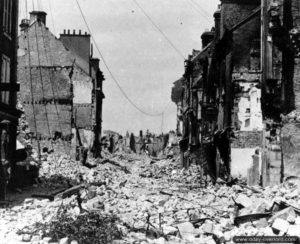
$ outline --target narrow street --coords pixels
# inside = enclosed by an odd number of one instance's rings
[[[300,0],[128,0],[0,0],[0,244],[169,244],[300,243]]]
[[[89,169],[71,160],[67,157],[48,155],[41,168],[41,183],[34,188],[21,194],[11,194],[7,197],[13,207],[2,209],[0,217],[0,229],[1,243],[103,243],[231,243],[234,236],[278,236],[286,232],[288,236],[299,236],[300,226],[300,180],[292,180],[280,186],[268,187],[264,190],[259,187],[248,187],[241,181],[237,180],[227,184],[219,178],[216,185],[212,185],[209,179],[201,179],[199,169],[196,165],[186,170],[180,168],[179,158],[167,159],[151,158],[145,155],[119,153],[111,155],[107,153],[105,158],[100,160],[95,168]],[[93,214],[107,218],[107,222],[93,223],[91,218]],[[52,195],[54,199],[35,198],[33,194]],[[84,222],[84,216],[89,216],[90,221]],[[105,230],[105,236],[95,233]],[[77,187],[70,188],[70,184]]]

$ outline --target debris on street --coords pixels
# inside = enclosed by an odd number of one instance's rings
[[[44,198],[36,194],[26,198],[14,206],[1,211],[0,225],[6,227],[0,229],[6,243],[12,243],[12,240],[26,243],[46,243],[52,241],[60,243],[123,243],[231,243],[234,236],[274,236],[281,235],[300,236],[300,181],[292,179],[279,186],[262,188],[257,186],[249,187],[238,181],[233,186],[227,186],[225,181],[219,179],[214,186],[207,178],[205,188],[196,166],[192,165],[187,171],[179,168],[179,160],[162,159],[153,161],[150,157],[133,154],[112,154],[109,158],[98,160],[97,167],[89,169],[65,156],[54,161],[54,155],[49,155],[47,161],[42,162],[41,175],[42,182],[38,185],[52,193],[52,198]]]

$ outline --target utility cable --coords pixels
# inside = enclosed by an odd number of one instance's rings
[[[56,36],[56,29],[54,21],[52,8],[51,1],[51,0],[48,1],[50,12],[52,23],[53,29],[55,33]]]
[[[210,18],[211,16],[198,2],[194,0],[189,0],[194,3],[194,5],[198,7],[204,15],[205,18],[209,18],[208,17]],[[207,19],[210,21],[211,23],[211,19]]]
[[[140,112],[145,115],[152,117],[157,117],[162,116],[163,113],[159,113],[153,114],[155,113],[150,113],[146,112],[136,105],[126,93],[120,85],[118,81],[110,69],[106,61],[105,60],[103,55],[99,48],[90,28],[88,24],[84,14],[78,0],[76,0],[76,2],[82,17],[89,32],[96,48],[104,64],[112,79],[116,84],[125,98],[129,101],[130,104],[134,107]]]
[[[32,0],[32,5],[33,11],[35,11],[35,7],[34,0]]]
[[[162,35],[167,41],[174,49],[184,60],[185,58],[185,57],[181,52],[174,44],[166,35],[160,28],[152,19],[148,13],[147,15],[147,13],[142,7],[136,0],[133,0],[133,1],[143,13],[146,17],[152,24]]]
[[[55,94],[54,87],[53,76],[54,78],[53,71],[53,70],[48,69],[48,71],[50,82],[52,93],[54,99],[54,103],[58,120],[59,127],[61,131],[62,135],[63,133],[63,131],[61,123],[61,117],[60,117],[56,101],[58,96]],[[41,30],[43,42],[45,55],[47,64],[49,63],[52,68],[53,64],[53,61],[51,55],[50,56],[50,63],[49,61],[49,57],[47,52],[45,38],[43,28],[43,26],[41,26]],[[61,141],[63,141],[63,145],[65,153],[67,154],[67,151],[66,146],[64,142],[64,140]],[[51,45],[49,45],[50,52],[51,54]],[[58,91],[57,92],[58,94]]]
[[[41,11],[41,7],[40,2],[41,1],[37,0],[37,7],[38,11]]]
[[[28,55],[29,73],[30,84],[31,96],[31,100],[33,112],[34,122],[35,131],[37,142],[38,150],[38,154],[39,162],[41,159],[41,152],[40,143],[38,135],[37,124],[35,110],[35,104],[33,90],[33,81],[32,77],[31,62],[30,40],[30,35],[28,29],[26,31],[28,43]]]
[[[203,15],[203,11],[202,13],[195,4],[194,2],[190,1],[187,2],[191,5],[190,6],[194,7],[192,9],[201,15],[207,22],[207,23],[211,24],[212,22],[211,18],[210,20],[206,15]]]
[[[41,66],[40,53],[38,41],[37,28],[36,26],[38,22],[36,22],[35,24],[34,22],[35,30],[35,35],[37,51],[38,62],[39,68],[38,66],[40,77],[41,85],[41,89],[43,98],[43,102],[45,109],[45,114],[47,126],[48,128],[49,136],[51,139],[51,146],[53,151],[54,149],[52,139],[50,126],[48,114],[46,101],[45,96],[44,84],[44,80],[43,78]]]
[[[26,10],[25,16],[26,20],[28,17],[28,1],[26,0],[25,3],[25,12]]]

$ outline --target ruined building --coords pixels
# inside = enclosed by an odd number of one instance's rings
[[[268,0],[264,1],[256,0],[222,0],[219,8],[214,14],[215,26],[202,34],[202,51],[193,50],[193,52],[185,62],[185,72],[182,78],[176,81],[172,90],[172,99],[177,105],[178,110],[177,119],[177,133],[183,137],[180,143],[183,166],[187,167],[193,161],[202,165],[214,179],[219,176],[239,175],[248,176],[248,184],[257,184],[270,185],[279,183],[285,177],[297,174],[298,166],[298,148],[300,144],[298,120],[299,101],[300,95],[298,74],[299,70],[299,35],[300,3],[295,0]]]
[[[0,81],[0,135],[1,133],[0,142],[0,157],[1,161],[0,170],[0,201],[5,199],[5,194],[6,184],[9,177],[8,172],[8,168],[10,168],[13,175],[15,162],[13,156],[16,149],[16,135],[19,115],[21,115],[20,111],[16,109],[16,94],[19,89],[17,82],[16,72],[17,68],[17,45],[18,13],[18,0],[2,0],[0,3],[0,24],[1,28],[0,35],[0,70],[1,74]]]
[[[62,139],[65,149],[69,152],[73,152],[74,148],[84,147],[100,152],[101,125],[101,111],[103,95],[102,83],[104,79],[99,67],[99,60],[92,57],[90,35],[86,33],[65,31],[58,39],[50,32],[46,25],[46,13],[41,11],[34,11],[30,13],[30,20],[23,20],[20,26],[21,30],[21,35],[19,36],[18,69],[18,81],[20,84],[20,100],[24,107],[26,119],[28,121],[31,134],[40,144],[46,145],[51,148],[50,142],[58,138]]]

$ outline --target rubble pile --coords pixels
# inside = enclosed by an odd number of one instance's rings
[[[281,120],[282,118],[283,123],[292,122],[300,122],[300,113],[297,111],[293,111],[288,114],[286,115],[281,115]]]
[[[89,169],[71,160],[67,157],[62,157],[56,160],[50,156],[43,163],[41,171],[44,186],[48,185],[52,189],[62,189],[53,195],[53,199],[29,198],[25,199],[22,204],[8,209],[0,213],[0,234],[6,238],[13,238],[33,243],[47,243],[51,241],[62,243],[89,243],[78,239],[74,233],[80,234],[89,232],[91,238],[95,235],[93,222],[94,214],[99,214],[109,220],[107,224],[114,230],[106,233],[102,231],[96,233],[101,236],[110,234],[115,238],[114,243],[232,243],[235,236],[300,236],[300,182],[296,179],[291,179],[280,186],[264,188],[247,186],[239,181],[235,181],[227,183],[219,179],[215,185],[207,181],[205,187],[201,184],[203,180],[196,165],[187,170],[180,169],[176,160],[163,159],[161,160],[133,154],[115,154],[105,159],[98,160],[95,168]],[[59,214],[63,206],[66,218]]]
[[[91,243],[96,244],[107,243],[111,243],[115,239],[120,238],[120,233],[116,224],[117,222],[117,217],[109,215],[104,215],[98,212],[86,212],[80,215],[74,220],[72,215],[68,213],[67,207],[65,208],[54,221],[49,224],[49,230],[45,234],[48,236],[53,236],[57,240],[65,240],[67,243],[72,240],[74,244],[75,243],[89,244]]]

